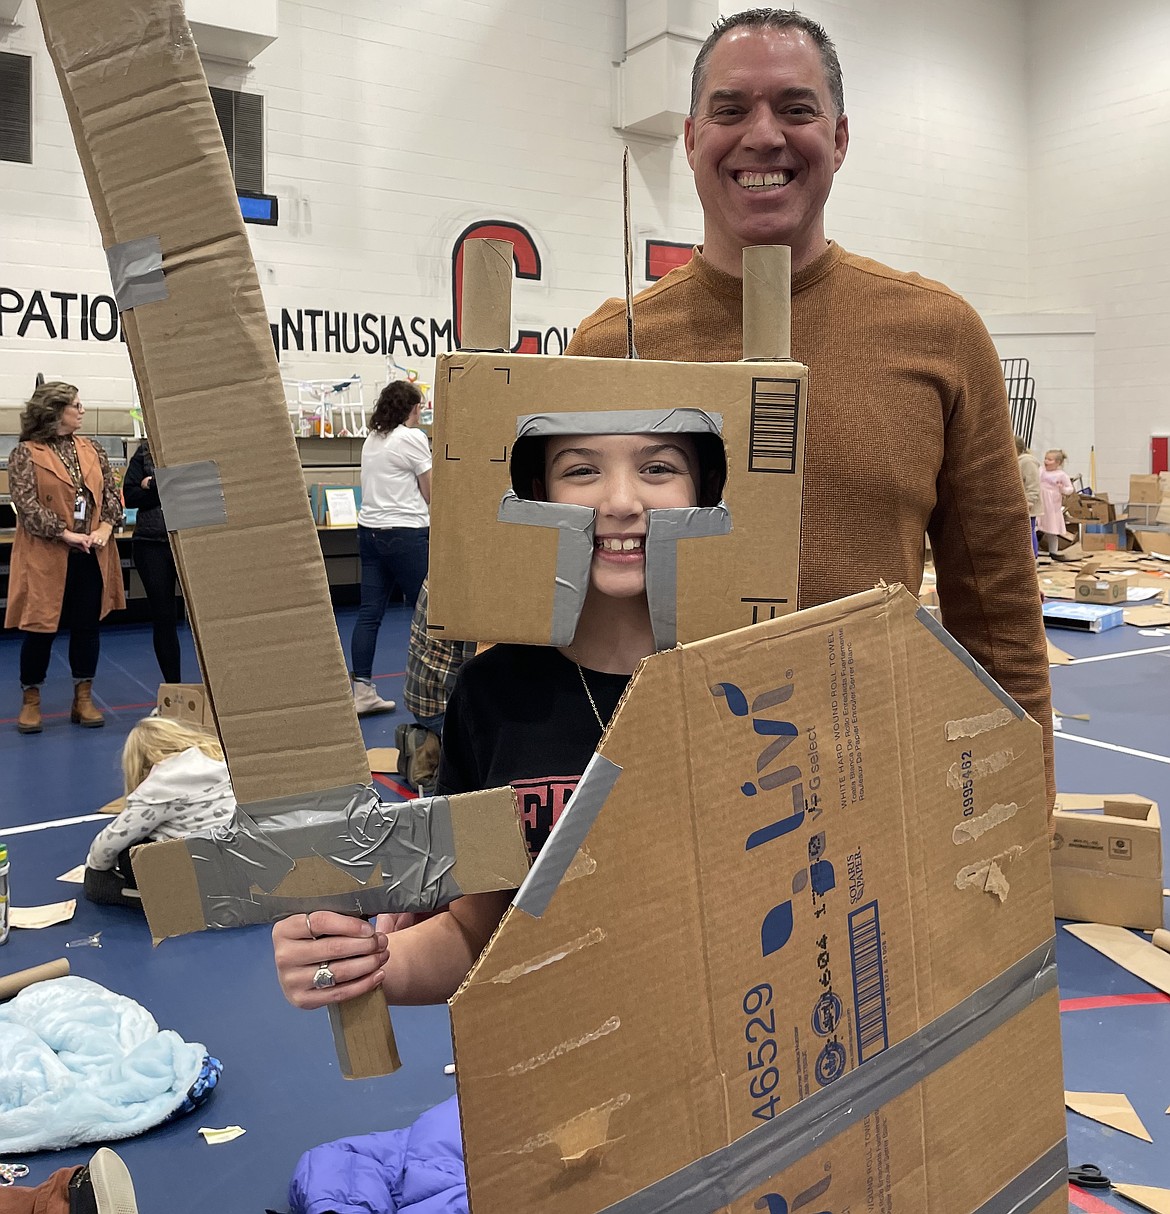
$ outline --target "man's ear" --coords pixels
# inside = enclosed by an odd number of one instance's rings
[[[849,141],[848,120],[847,115],[843,114],[837,118],[834,135],[835,150],[834,155],[834,173],[840,168],[845,158]]]
[[[694,152],[694,119],[689,114],[684,121],[684,145],[688,162],[693,170],[694,164],[693,156]]]

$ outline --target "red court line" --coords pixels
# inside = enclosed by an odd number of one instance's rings
[[[405,800],[411,800],[418,796],[415,792],[392,777],[382,773],[373,773],[373,779],[386,787]]]
[[[1069,1184],[1069,1197],[1070,1205],[1088,1214],[1117,1214],[1117,1208],[1102,1201],[1092,1194],[1076,1186]]]
[[[1170,1003],[1170,996],[1161,992],[1147,992],[1122,995],[1092,996],[1060,1000],[1060,1011],[1070,1011],[1091,1010],[1115,1007]]]

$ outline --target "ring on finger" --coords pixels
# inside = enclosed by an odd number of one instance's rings
[[[306,924],[306,928],[311,938],[315,940],[319,938],[312,932],[310,913],[306,912],[305,914]]]
[[[313,988],[319,990],[333,988],[337,982],[334,974],[327,962],[322,962],[319,966],[314,974],[312,981]]]

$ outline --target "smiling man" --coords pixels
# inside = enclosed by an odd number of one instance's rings
[[[1048,667],[1027,510],[1018,471],[1001,367],[987,330],[971,306],[943,285],[847,252],[825,236],[824,207],[850,142],[840,65],[833,43],[820,25],[794,10],[756,9],[720,20],[696,58],[684,143],[704,215],[704,239],[690,261],[635,298],[636,343],[641,357],[685,361],[736,361],[742,357],[741,250],[755,244],[787,244],[792,250],[792,356],[808,365],[810,386],[801,540],[800,607],[811,606],[869,588],[882,579],[919,589],[929,535],[945,626],[1044,728],[1050,803],[1055,794]],[[612,299],[580,325],[566,353],[583,356],[624,357],[626,348],[624,302]]]

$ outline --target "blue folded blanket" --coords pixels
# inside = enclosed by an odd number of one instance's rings
[[[0,1009],[0,1142],[8,1153],[53,1149],[130,1137],[160,1123],[183,1106],[204,1065],[207,1052],[203,1045],[186,1043],[173,1031],[161,1030],[145,1008],[86,979],[70,976],[31,985]]]

